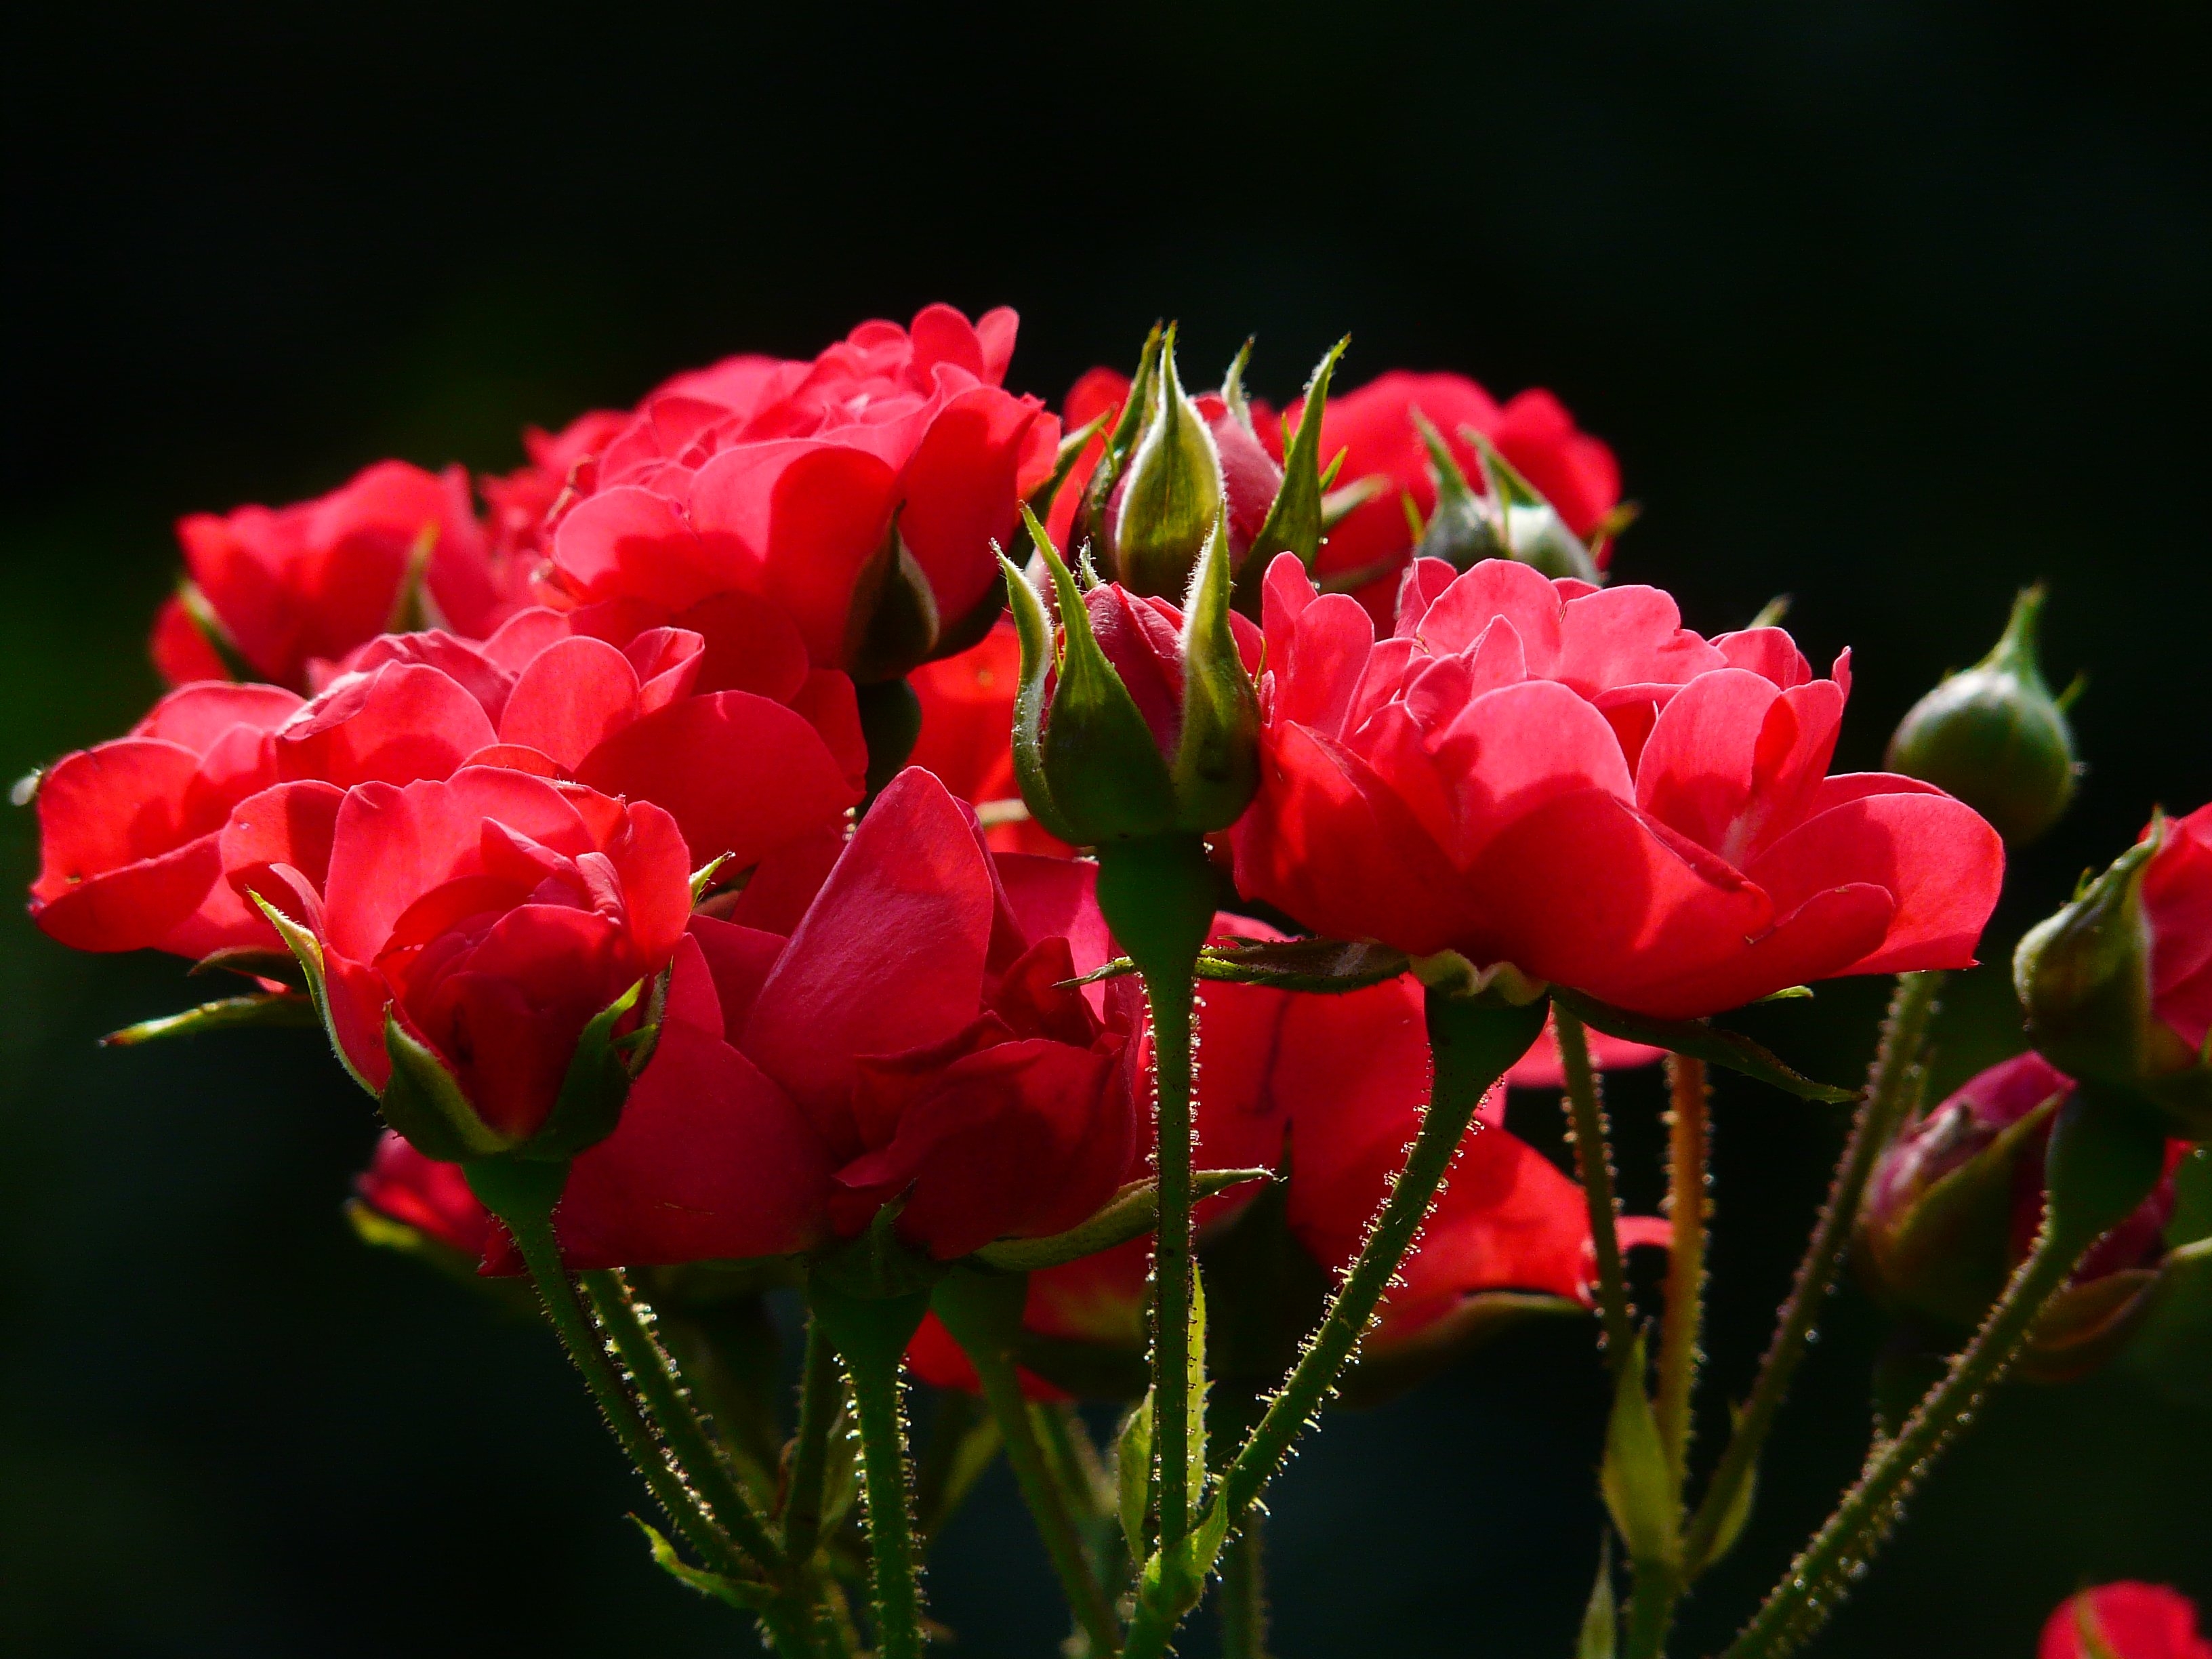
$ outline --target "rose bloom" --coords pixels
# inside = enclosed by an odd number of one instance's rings
[[[438,620],[462,634],[481,637],[516,606],[510,584],[495,574],[470,498],[467,476],[457,466],[435,475],[397,460],[374,464],[338,489],[318,499],[277,509],[248,505],[224,517],[199,513],[179,520],[178,532],[189,575],[230,642],[260,678],[293,688],[306,685],[316,661],[338,659],[392,624],[410,567],[427,547],[423,594]],[[205,639],[179,599],[171,599],[156,619],[152,647],[156,666],[172,684],[231,677],[222,655]]]
[[[2150,937],[2151,1013],[2184,1047],[2203,1058],[2212,1041],[2212,805],[2167,823],[2166,839],[2144,871],[2142,889],[2142,910]]]
[[[1418,956],[1451,950],[1660,1018],[1709,1015],[1799,982],[1841,975],[1966,966],[1999,890],[2003,848],[1978,814],[1929,786],[1883,773],[1826,776],[1848,689],[1847,658],[1819,680],[1784,633],[1769,628],[1705,639],[1680,627],[1673,599],[1649,586],[1599,589],[1495,559],[1456,576],[1442,561],[1422,560],[1407,573],[1392,636],[1377,641],[1368,613],[1347,596],[1319,596],[1295,558],[1278,558],[1265,580],[1261,788],[1233,836],[1237,886],[1326,935],[1379,941]]]
[[[1203,1067],[1195,1103],[1196,1169],[1287,1168],[1283,1222],[1318,1274],[1348,1270],[1416,1132],[1429,1095],[1430,1069],[1421,988],[1407,975],[1345,995],[1316,996],[1235,982],[1206,984],[1199,1023]],[[1363,1352],[1384,1361],[1442,1340],[1470,1299],[1492,1290],[1543,1293],[1589,1305],[1590,1243],[1585,1200],[1579,1187],[1504,1127],[1504,1088],[1486,1099],[1418,1243],[1382,1305]],[[1024,1326],[1046,1346],[1142,1356],[1149,1238],[1030,1276]],[[932,1317],[919,1331],[908,1357],[921,1377],[940,1386],[975,1387],[973,1371],[948,1334]],[[1227,1189],[1198,1205],[1202,1238],[1230,1226],[1263,1190],[1255,1184]],[[1278,936],[1263,923],[1224,915],[1217,919],[1213,941]],[[1631,1217],[1621,1223],[1625,1240],[1638,1244],[1663,1241],[1663,1224]],[[1066,1392],[1031,1372],[1024,1383],[1039,1399]],[[1149,1149],[1139,1147],[1126,1178],[1150,1175]]]
[[[1437,495],[1430,455],[1412,416],[1417,409],[1441,434],[1471,486],[1481,489],[1482,473],[1462,428],[1478,430],[1553,505],[1569,530],[1587,539],[1620,498],[1620,471],[1610,449],[1599,439],[1580,432],[1554,394],[1541,389],[1525,390],[1501,405],[1475,381],[1454,373],[1419,374],[1394,370],[1357,389],[1331,398],[1323,414],[1320,453],[1324,465],[1340,452],[1346,453],[1337,487],[1372,480],[1376,491],[1331,530],[1316,563],[1324,575],[1381,570],[1384,576],[1363,586],[1360,595],[1382,623],[1389,621],[1397,573],[1413,550],[1413,538],[1400,498],[1409,495],[1425,519],[1435,511]],[[1279,451],[1280,435],[1262,422],[1261,434]]]
[[[269,937],[265,925],[222,880],[218,838],[234,805],[277,781],[272,733],[301,707],[299,696],[275,686],[198,684],[167,694],[126,736],[64,757],[40,778],[37,797],[42,867],[31,889],[30,912],[40,929],[72,949],[102,951],[155,948],[195,958],[222,946]]]
[[[590,410],[572,421],[556,434],[535,427],[526,428],[521,436],[527,464],[507,475],[480,475],[477,486],[486,504],[486,530],[495,562],[522,571],[544,559],[546,525],[580,469],[592,466],[599,452],[629,424],[633,416],[625,410]]]
[[[313,932],[321,948],[331,1030],[346,1063],[374,1092],[382,1092],[392,1069],[385,1039],[387,1015],[436,1054],[484,1123],[505,1138],[525,1140],[547,1121],[584,1026],[630,989],[669,965],[690,909],[690,855],[674,820],[659,808],[496,767],[467,766],[445,781],[369,782],[340,793],[322,784],[277,786],[241,805],[223,832],[224,864],[234,888],[256,893]]]
[[[743,356],[673,380],[645,399],[630,422],[570,477],[576,498],[553,529],[548,591],[565,603],[641,599],[714,639],[712,621],[692,617],[702,602],[734,591],[771,600],[793,620],[817,667],[852,667],[876,600],[862,581],[895,526],[941,628],[949,629],[988,599],[1000,576],[993,543],[1012,546],[1022,500],[1052,472],[1059,425],[1039,402],[1001,389],[1016,331],[1015,313],[996,309],[974,323],[941,304],[924,308],[906,330],[887,321],[866,322],[810,363]]]
[[[2212,1644],[2200,1634],[2196,1608],[2187,1597],[2166,1586],[2124,1580],[2086,1589],[2060,1605],[2045,1625],[2038,1650],[2039,1659],[2212,1659]]]

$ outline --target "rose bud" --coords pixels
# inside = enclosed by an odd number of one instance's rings
[[[1395,634],[1378,641],[1369,614],[1347,595],[1319,595],[1296,561],[1278,557],[1266,577],[1259,793],[1232,836],[1237,888],[1329,938],[1375,940],[1418,957],[1447,951],[1662,1018],[1706,1016],[1819,977],[1968,964],[2001,885],[2002,843],[1971,809],[1921,782],[1887,774],[1827,776],[1848,692],[1848,659],[1818,679],[1785,633],[1768,628],[1706,640],[1681,627],[1673,599],[1650,586],[1593,587],[1498,559],[1462,572],[1423,559],[1405,580]]]
[[[234,805],[277,781],[271,733],[300,709],[300,698],[275,686],[198,684],[169,693],[125,737],[63,757],[36,781],[42,867],[30,890],[30,915],[46,934],[76,950],[106,951],[155,948],[195,958],[227,947],[276,945],[264,921],[223,882],[218,837]]]
[[[1073,845],[1091,846],[1180,831],[1205,832],[1226,827],[1243,811],[1255,788],[1256,708],[1251,675],[1260,642],[1249,623],[1231,610],[1227,546],[1217,523],[1192,580],[1187,612],[1108,582],[1083,593],[1040,525],[1030,519],[1030,533],[1050,572],[1060,609],[1057,650],[1042,601],[1010,562],[1005,570],[1022,647],[1022,680],[1013,740],[1016,774],[1032,817],[1046,831]]]
[[[2003,635],[1990,653],[1972,669],[1949,676],[1909,710],[1890,741],[1887,758],[1891,769],[1936,785],[1980,811],[2011,845],[2026,845],[2049,830],[2070,802],[2079,769],[2066,712],[2044,681],[2038,659],[2036,629],[2046,594],[2039,585],[2020,592]]]
[[[1547,576],[1570,578],[1596,585],[1603,581],[1601,568],[1588,545],[1568,528],[1557,513],[1478,432],[1473,434],[1484,484],[1483,493],[1476,495],[1443,438],[1417,409],[1411,416],[1429,449],[1437,506],[1424,531],[1416,556],[1437,558],[1462,571],[1489,557],[1509,557],[1535,568]]]
[[[174,684],[204,678],[258,678],[296,688],[307,685],[317,660],[334,660],[390,627],[434,625],[481,638],[517,605],[495,575],[483,533],[473,515],[466,473],[456,466],[435,475],[398,461],[374,465],[328,496],[278,509],[248,506],[223,517],[204,514],[185,517],[177,526],[190,579],[156,622],[152,648],[157,668]]]
[[[428,1157],[459,1162],[515,1152],[542,1159],[570,1156],[611,1132],[629,1085],[624,1041],[642,1022],[645,984],[670,963],[691,905],[689,852],[667,812],[507,769],[469,766],[447,781],[362,785],[342,794],[326,783],[283,784],[240,805],[224,832],[225,867],[234,887],[258,898],[301,960],[340,1059],[381,1103],[387,1122]]]
[[[547,592],[562,605],[622,599],[659,606],[668,620],[705,635],[710,653],[743,651],[742,631],[725,641],[711,599],[737,592],[771,602],[795,623],[812,666],[848,672],[863,684],[892,681],[924,659],[971,645],[998,611],[994,546],[1012,542],[1019,504],[1053,475],[1059,424],[1037,400],[1003,390],[1018,319],[999,308],[972,323],[950,306],[926,307],[906,329],[884,320],[864,323],[810,362],[742,356],[672,380],[647,398],[555,514]]]
[[[2081,890],[2072,902],[2028,932],[2014,952],[2014,980],[2033,1043],[2055,1065],[2076,1079],[2142,1096],[2160,1109],[2175,1133],[2194,1141],[2212,1138],[2212,805],[2177,820],[2156,814],[2138,842]]]
[[[2212,1659],[2212,1644],[2200,1632],[2196,1607],[2189,1599],[2168,1586],[2124,1580],[2086,1589],[2060,1605],[2045,1626],[2037,1652],[2039,1659]]]
[[[2030,1250],[2044,1217],[2044,1162],[2055,1115],[2074,1091],[2073,1081],[2031,1052],[1984,1071],[1904,1131],[1884,1152],[1870,1180],[1856,1224],[1857,1259],[1875,1297],[1895,1312],[1947,1332],[1971,1331]],[[2160,1236],[2175,1206],[2170,1175],[2136,1211],[2095,1246],[2046,1313],[2023,1364],[2027,1374],[2051,1381],[2082,1375],[2118,1350],[2148,1305],[2146,1295],[2163,1251]]]
[[[1287,550],[1310,563],[1320,545],[1324,511],[1318,424],[1302,423],[1279,461],[1261,436],[1241,380],[1250,343],[1234,362],[1219,394],[1185,395],[1174,358],[1173,326],[1147,343],[1134,382],[1111,371],[1094,368],[1070,392],[1064,419],[1073,427],[1104,415],[1110,423],[1072,470],[1048,518],[1055,538],[1093,556],[1104,575],[1143,595],[1175,599],[1183,595],[1217,514],[1222,519],[1232,572]],[[1340,342],[1316,368],[1304,400],[1318,412],[1326,408],[1328,384],[1344,345]]]

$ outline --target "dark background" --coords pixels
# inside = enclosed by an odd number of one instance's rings
[[[1992,641],[2015,585],[2048,575],[2053,678],[2090,673],[2077,721],[2091,775],[2073,816],[2017,866],[1988,958],[2134,835],[2154,800],[2185,811],[2212,795],[2204,477],[2212,288],[2204,45],[2191,5],[1859,4],[1475,8],[1109,6],[883,18],[832,5],[776,9],[50,7],[11,26],[7,68],[0,763],[7,775],[120,730],[154,695],[142,633],[173,570],[176,514],[321,492],[377,456],[511,466],[524,421],[552,424],[733,349],[807,356],[862,317],[1011,301],[1024,313],[1014,382],[1054,398],[1091,362],[1126,363],[1153,316],[1180,315],[1196,381],[1257,331],[1256,386],[1279,398],[1346,329],[1352,384],[1394,365],[1466,369],[1501,394],[1544,383],[1615,445],[1645,514],[1617,568],[1673,588],[1694,627],[1735,627],[1778,590],[1816,662],[1850,644],[1858,681],[1842,761],[1865,766],[1915,695]],[[0,936],[0,1647],[50,1656],[733,1653],[742,1632],[653,1572],[622,1515],[637,1498],[547,1339],[349,1236],[337,1212],[374,1126],[310,1034],[102,1054],[94,1034],[186,1000],[173,963],[73,957],[12,919]],[[1282,1654],[1565,1655],[1595,1561],[1600,1386],[1583,1333],[1514,1339],[1389,1410],[1334,1419],[1279,1486],[1273,1539]],[[2009,1389],[1945,1467],[1820,1652],[2027,1655],[2045,1611],[2086,1578],[2162,1577],[2212,1598],[2212,1422],[2118,1373],[2063,1390]],[[1729,1085],[1720,1102],[1713,1407],[1744,1387],[1840,1133],[1830,1112]],[[1841,1297],[1771,1458],[1752,1538],[1692,1603],[1683,1653],[1722,1641],[1857,1464],[1875,1320],[1856,1291]],[[1045,1655],[1062,1629],[1042,1562],[1001,1474],[946,1540],[929,1589],[977,1656]],[[1846,1079],[1864,1064],[1882,988],[1848,985],[1764,1016],[1760,1032],[1810,1069]],[[2002,967],[1960,982],[1939,1037],[1947,1081],[2014,1043]],[[1630,1199],[1650,1206],[1656,1094],[1642,1079],[1619,1091]],[[31,872],[33,825],[4,818],[9,879]]]

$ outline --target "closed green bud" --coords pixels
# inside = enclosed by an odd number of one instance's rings
[[[1139,594],[1156,597],[1182,595],[1222,514],[1224,487],[1221,459],[1207,422],[1181,386],[1175,357],[1175,327],[1170,325],[1164,338],[1139,434],[1110,508],[1108,541],[1115,580]]]
[[[1417,409],[1413,416],[1430,454],[1437,500],[1416,550],[1418,556],[1440,558],[1462,571],[1487,558],[1510,558],[1531,566],[1547,576],[1601,584],[1604,577],[1589,547],[1570,530],[1550,503],[1477,434],[1468,434],[1476,447],[1485,485],[1484,494],[1474,491],[1443,437]]]
[[[1992,651],[1974,667],[1948,677],[1910,710],[1891,739],[1887,760],[1890,769],[1934,784],[1966,803],[1986,817],[2010,845],[2026,845],[2051,828],[2069,804],[2079,769],[2067,714],[2043,678],[2038,660],[2036,629],[2046,592],[2039,584],[2019,593],[2004,634]]]

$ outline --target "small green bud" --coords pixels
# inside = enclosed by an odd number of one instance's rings
[[[1550,503],[1480,434],[1469,430],[1467,434],[1475,447],[1485,484],[1485,493],[1476,494],[1441,434],[1417,409],[1413,416],[1430,453],[1437,503],[1423,531],[1416,556],[1441,558],[1462,571],[1485,559],[1507,557],[1531,566],[1550,578],[1573,578],[1596,585],[1604,580],[1590,549],[1568,528]]]
[[[1138,594],[1181,597],[1222,514],[1224,486],[1220,457],[1207,422],[1181,386],[1175,357],[1176,330],[1172,324],[1165,332],[1141,430],[1112,512],[1109,539],[1115,579]]]
[[[2038,663],[2036,629],[2046,592],[2039,584],[2020,592],[2003,635],[1991,652],[1972,668],[1948,677],[1910,709],[1891,739],[1887,759],[1890,769],[1938,786],[1982,813],[2010,845],[2024,845],[2045,833],[2063,814],[2072,798],[2078,769],[2070,727],[2060,701],[2051,694]]]

